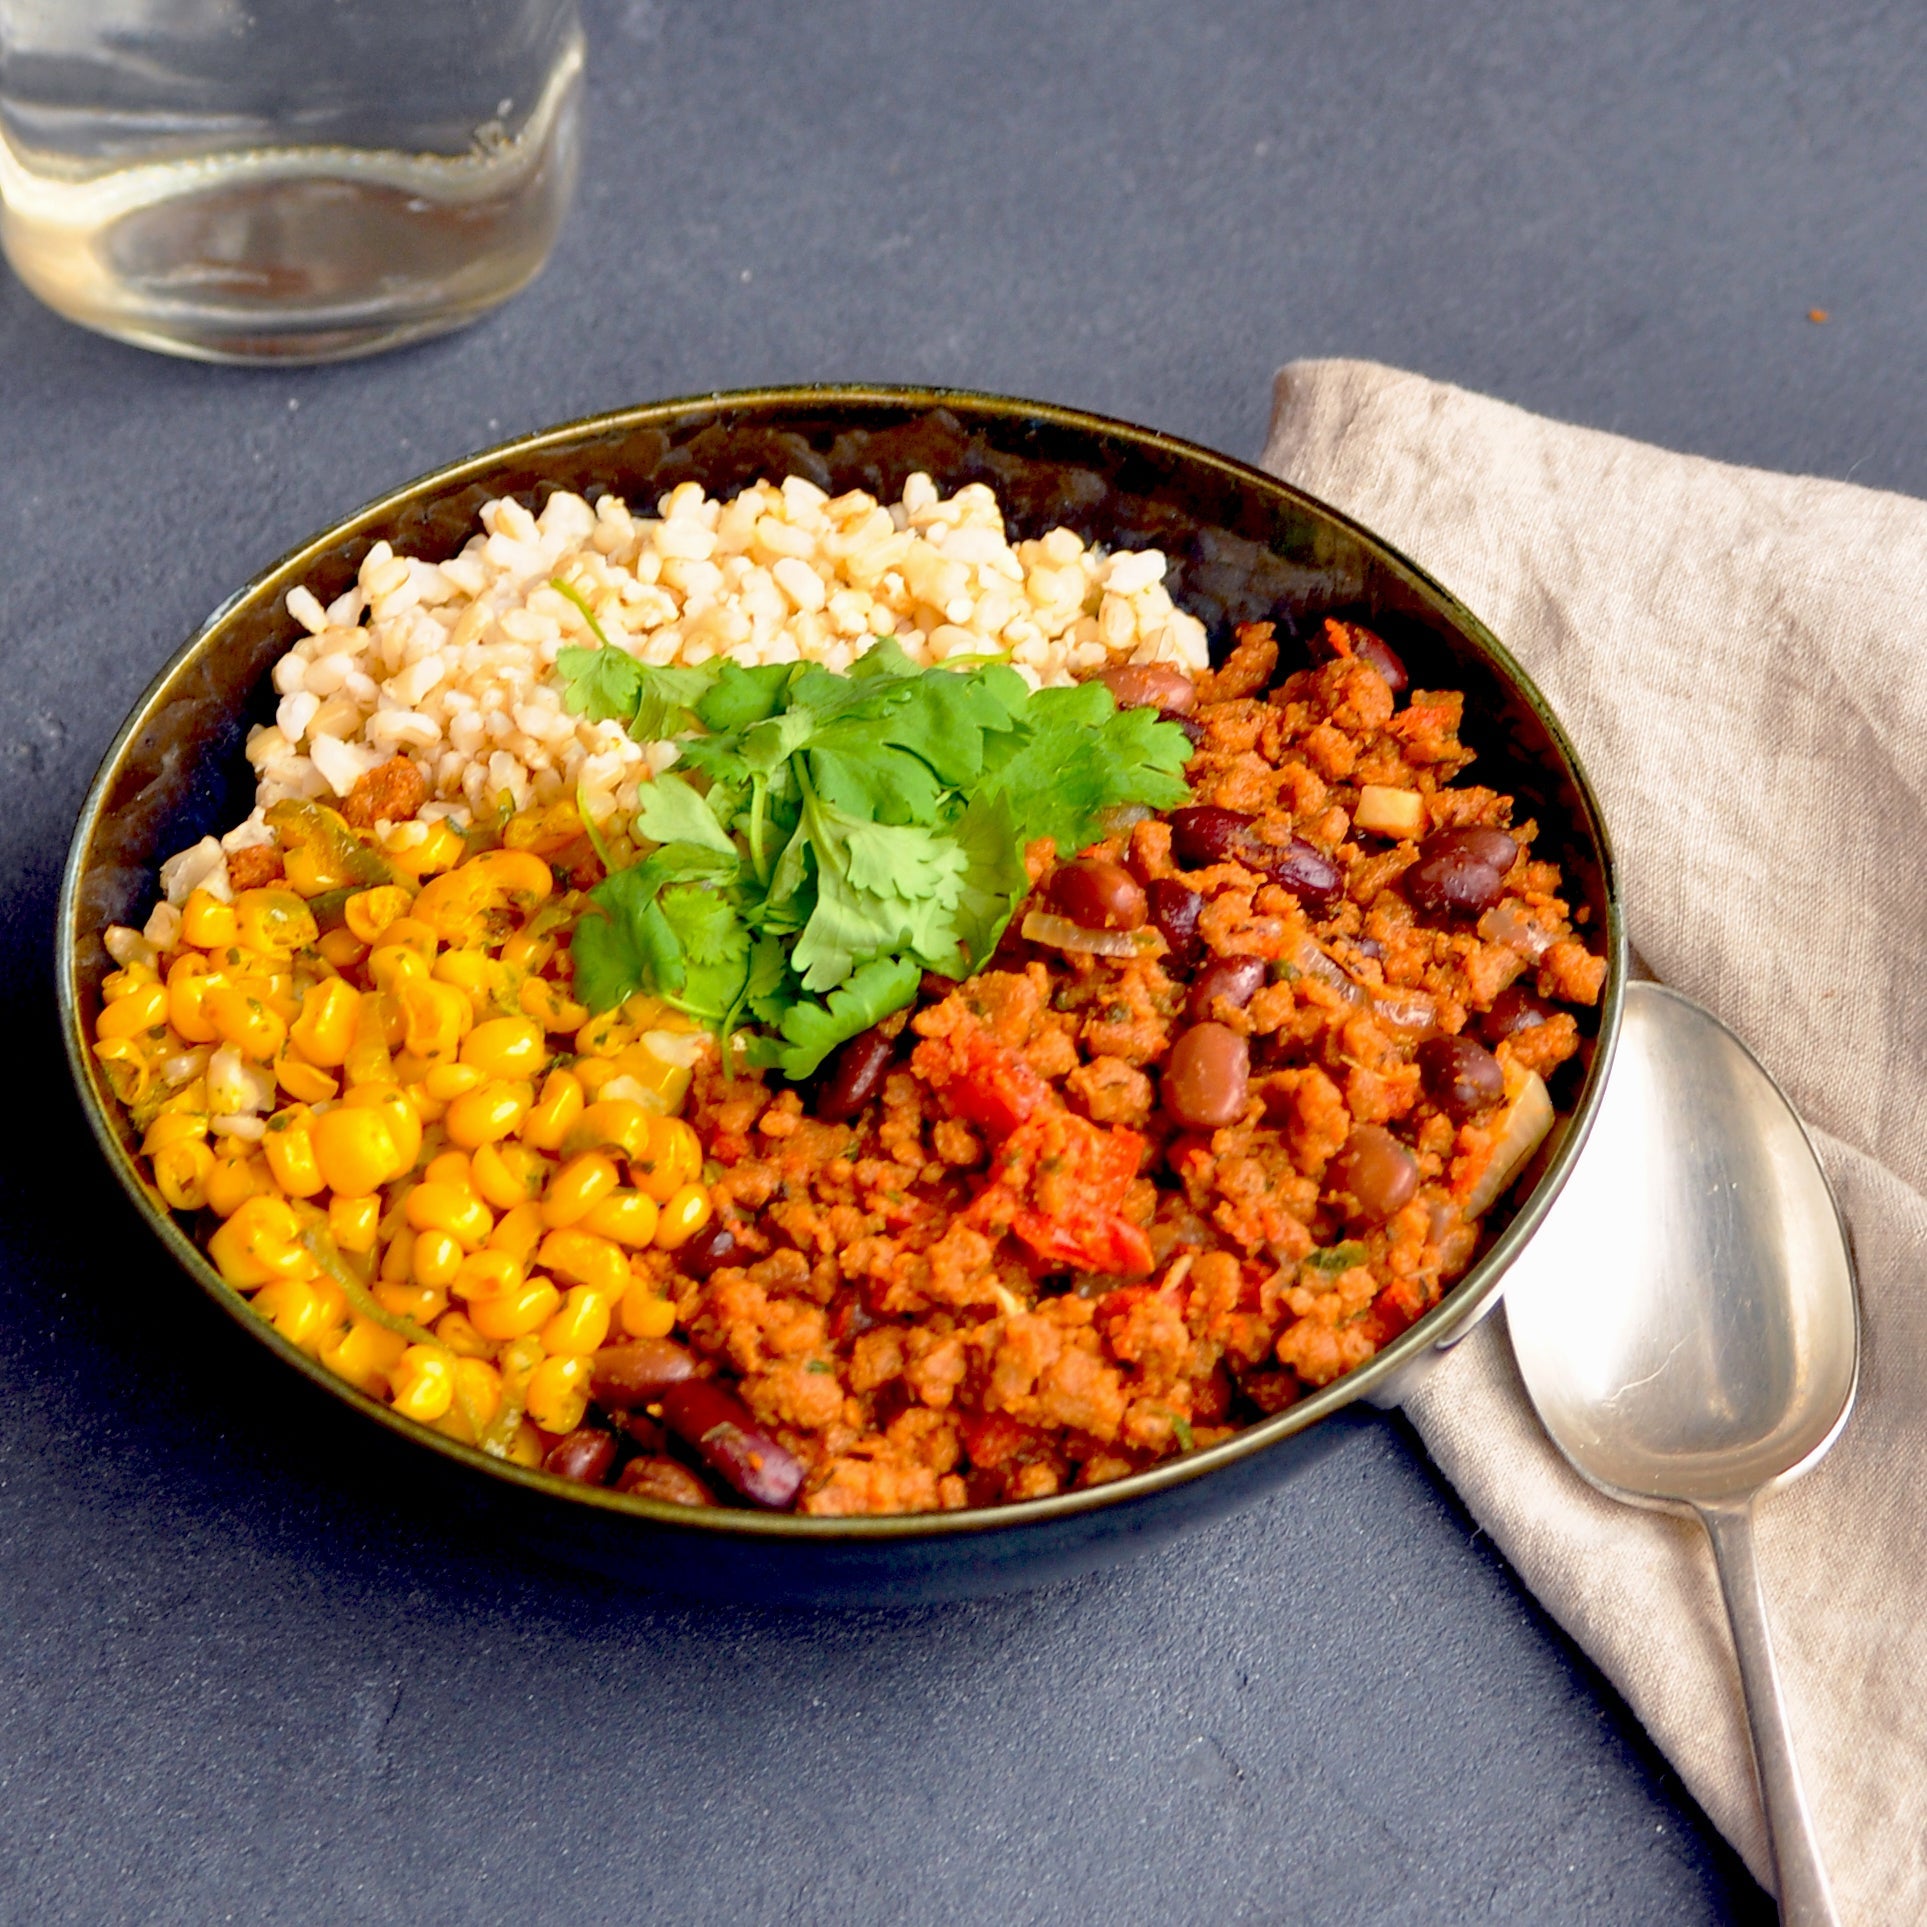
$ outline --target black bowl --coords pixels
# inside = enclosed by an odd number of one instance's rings
[[[642,1584],[766,1603],[911,1603],[1026,1586],[1113,1560],[1254,1500],[1323,1453],[1496,1297],[1504,1272],[1557,1194],[1595,1112],[1619,1021],[1627,952],[1605,826],[1570,743],[1531,681],[1479,621],[1417,567],[1346,517],[1248,466],[1146,429],[1043,405],[954,391],[800,387],[677,400],[565,425],[445,467],[364,508],[275,564],[218,611],[157,678],[115,739],[88,794],[66,866],[57,932],[60,1014],[73,1076],[109,1166],[180,1268],[284,1364],[391,1435],[397,1472],[504,1543]],[[1419,685],[1466,691],[1464,739],[1479,752],[1478,780],[1515,795],[1607,949],[1608,979],[1581,1052],[1554,1093],[1566,1125],[1507,1204],[1492,1210],[1481,1255],[1439,1305],[1365,1366],[1223,1443],[1110,1483],[1021,1504],[954,1513],[847,1520],[672,1507],[501,1463],[395,1415],[286,1342],[227,1287],[139,1172],[130,1131],[86,1044],[109,967],[100,934],[112,922],[143,922],[163,857],[243,817],[253,800],[244,734],[273,711],[269,668],[297,637],[283,597],[304,582],[326,602],[346,587],[376,540],[426,556],[451,554],[473,531],[482,501],[511,493],[533,508],[552,487],[650,500],[685,479],[723,495],[760,476],[802,475],[834,493],[861,485],[887,501],[920,469],[948,490],[975,480],[995,488],[1014,532],[1028,537],[1061,523],[1112,546],[1163,548],[1175,599],[1205,621],[1220,650],[1238,621],[1274,619],[1287,645],[1330,612],[1354,613],[1388,632]]]

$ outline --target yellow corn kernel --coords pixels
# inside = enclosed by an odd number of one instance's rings
[[[122,1037],[95,1044],[92,1051],[116,1097],[123,1105],[131,1107],[146,1098],[152,1088],[153,1074],[146,1053],[138,1042]]]
[[[672,1302],[658,1293],[652,1285],[638,1280],[625,1293],[618,1306],[617,1321],[625,1335],[636,1338],[668,1336],[676,1325],[676,1309]]]
[[[494,1368],[483,1360],[457,1353],[453,1365],[455,1393],[451,1407],[434,1425],[434,1429],[464,1444],[475,1445],[478,1439],[477,1427],[486,1429],[494,1418],[501,1399],[500,1379]]]
[[[444,1150],[428,1160],[421,1173],[426,1180],[472,1187],[472,1167],[467,1153],[457,1150]]]
[[[373,1250],[377,1238],[382,1209],[380,1196],[372,1194],[332,1196],[328,1206],[328,1226],[330,1235],[340,1251],[355,1255],[363,1255]]]
[[[416,914],[394,919],[386,925],[371,948],[369,967],[379,982],[377,966],[410,974],[427,975],[432,968],[440,942],[436,930]]]
[[[270,954],[284,954],[315,943],[319,933],[314,916],[300,896],[286,888],[266,887],[244,890],[235,897],[233,907],[239,943],[250,949]]]
[[[396,981],[390,992],[403,1016],[403,1042],[409,1052],[431,1063],[452,1060],[474,1018],[468,999],[454,987],[426,978],[403,977]]]
[[[141,1155],[151,1157],[162,1148],[184,1139],[206,1139],[209,1122],[205,1115],[164,1112],[156,1117],[147,1129],[140,1146]]]
[[[531,1201],[509,1208],[490,1237],[489,1248],[509,1255],[525,1266],[530,1262],[547,1229],[539,1205]]]
[[[336,1078],[289,1051],[285,1050],[274,1060],[273,1069],[278,1086],[292,1099],[305,1104],[323,1102],[334,1097],[338,1092],[339,1084]]]
[[[571,1000],[554,982],[531,974],[522,984],[518,1000],[522,1012],[548,1032],[575,1032],[588,1020],[590,1015],[587,1007]]]
[[[639,992],[626,999],[620,1007],[620,1013],[628,1025],[637,1032],[660,1025],[669,1013],[667,1008],[659,998]]]
[[[417,1234],[404,1224],[391,1237],[383,1250],[378,1274],[382,1281],[403,1284],[412,1281],[413,1252]]]
[[[583,1114],[585,1107],[583,1085],[572,1071],[559,1070],[550,1073],[544,1080],[538,1100],[525,1118],[521,1132],[523,1142],[538,1150],[558,1151]]]
[[[453,1404],[455,1389],[454,1361],[439,1348],[418,1344],[407,1346],[389,1374],[394,1409],[419,1423],[431,1423],[445,1415]]]
[[[460,1043],[461,1062],[479,1069],[492,1078],[508,1080],[531,1078],[550,1055],[541,1026],[526,1017],[499,1017],[477,1024]]]
[[[491,1007],[508,999],[512,989],[509,973],[483,951],[475,949],[453,949],[444,951],[437,959],[432,972],[435,979],[463,993],[477,1018]]]
[[[702,1164],[701,1144],[692,1127],[679,1118],[652,1118],[647,1143],[640,1155],[631,1157],[631,1171],[634,1183],[660,1206],[666,1206],[675,1195],[699,1176]]]
[[[300,1104],[276,1112],[270,1117],[260,1146],[278,1187],[289,1197],[308,1198],[328,1187],[317,1157],[313,1134],[313,1114]]]
[[[540,1196],[550,1168],[541,1155],[522,1144],[506,1140],[477,1146],[471,1157],[471,1180],[476,1190],[492,1207],[506,1211]]]
[[[412,900],[410,892],[398,885],[382,885],[348,896],[343,907],[343,917],[347,928],[362,942],[373,945],[394,922],[407,914]]]
[[[370,980],[378,991],[391,995],[401,983],[428,981],[431,967],[418,950],[400,941],[372,948],[366,961]]]
[[[493,1355],[494,1345],[477,1331],[464,1311],[458,1309],[445,1312],[432,1328],[437,1339],[460,1359],[487,1359]]]
[[[330,1315],[341,1301],[340,1289],[324,1280],[281,1279],[261,1287],[251,1300],[252,1308],[292,1344],[307,1349],[333,1322]]]
[[[435,933],[438,938],[454,945],[481,940],[488,934],[487,918],[491,903],[487,881],[473,869],[472,860],[425,883],[410,914]]]
[[[217,1042],[217,1034],[203,1007],[207,992],[229,981],[225,974],[210,970],[207,959],[197,952],[189,951],[179,956],[170,967],[167,978],[168,994],[167,1020],[190,1045]]]
[[[424,1083],[418,1080],[402,1081],[402,1091],[422,1125],[430,1125],[440,1122],[445,1116],[447,1106],[432,1097]]]
[[[690,1068],[659,1055],[646,1038],[624,1048],[614,1062],[619,1074],[634,1080],[648,1095],[649,1107],[655,1114],[672,1114],[680,1107],[692,1080]]]
[[[449,1302],[446,1290],[418,1283],[382,1279],[373,1287],[373,1297],[383,1309],[424,1327],[431,1326],[447,1311]]]
[[[415,1284],[437,1294],[445,1293],[455,1281],[465,1259],[464,1246],[447,1231],[436,1229],[417,1230],[410,1265],[410,1273]]]
[[[267,1063],[280,1053],[287,1040],[287,1027],[281,1018],[259,997],[251,995],[238,984],[225,984],[208,992],[203,1002],[204,1012],[219,1038],[253,1061]],[[107,1016],[129,1006],[125,1004],[112,1007]]]
[[[505,1297],[519,1290],[527,1280],[523,1261],[512,1253],[490,1246],[468,1254],[461,1261],[451,1287],[456,1294],[470,1301]]]
[[[542,1200],[544,1222],[552,1229],[570,1226],[585,1216],[596,1204],[616,1190],[620,1177],[613,1159],[599,1151],[589,1151],[575,1157],[556,1172]]]
[[[533,978],[547,969],[559,946],[553,935],[538,935],[524,929],[507,939],[499,954],[499,961],[505,968]],[[579,1022],[587,1019],[586,1007]]]
[[[540,1337],[545,1350],[551,1355],[590,1355],[600,1348],[607,1337],[611,1322],[612,1302],[609,1297],[588,1287],[578,1285],[567,1291],[561,1308],[542,1327]]]
[[[577,1058],[571,1072],[578,1080],[587,1098],[593,1102],[604,1086],[614,1081],[620,1074],[613,1059],[604,1058]]]
[[[290,1040],[308,1063],[328,1070],[342,1067],[355,1040],[361,993],[337,976],[313,984],[304,995],[300,1014],[290,1028]]]
[[[396,1083],[364,1082],[349,1090],[341,1101],[341,1108],[352,1110],[372,1110],[384,1118],[402,1161],[401,1171],[412,1169],[422,1150],[422,1119],[407,1095]],[[374,1188],[363,1186],[349,1189]]]
[[[337,858],[319,838],[283,849],[283,870],[285,883],[303,899],[312,898],[341,888],[351,880]]]
[[[553,856],[584,835],[582,820],[573,802],[565,799],[556,802],[539,811],[527,809],[516,814],[504,828],[503,845],[510,850],[526,850],[539,857]]]
[[[636,1190],[616,1190],[601,1199],[578,1221],[582,1230],[629,1248],[645,1248],[653,1241],[659,1219],[659,1206],[646,1194]]]
[[[393,867],[405,873],[421,877],[449,868],[461,859],[465,846],[461,836],[444,820],[429,825],[425,836],[416,839],[413,824],[396,825],[384,847]]]
[[[530,1111],[531,1093],[529,1084],[493,1081],[451,1102],[443,1123],[452,1142],[469,1149],[509,1137],[521,1126]]]
[[[548,1450],[548,1445],[543,1436],[529,1420],[525,1419],[518,1423],[507,1449],[508,1462],[532,1469],[541,1466]]]
[[[229,1218],[251,1197],[274,1193],[273,1181],[264,1160],[257,1156],[247,1155],[235,1157],[219,1157],[204,1178],[206,1206],[222,1218]]]
[[[344,1336],[321,1351],[322,1363],[361,1390],[379,1396],[388,1389],[389,1373],[409,1346],[406,1339],[371,1321],[352,1319]]]
[[[576,1429],[587,1410],[592,1362],[585,1356],[546,1357],[536,1368],[529,1381],[526,1407],[530,1421],[545,1431],[558,1434]]]
[[[157,971],[149,965],[134,963],[115,970],[102,980],[100,988],[101,997],[104,1004],[117,1002],[135,990],[162,981]]]
[[[612,1010],[592,1017],[578,1030],[573,1041],[575,1053],[580,1056],[613,1059],[637,1038],[634,1030],[622,1021],[620,1011]]]
[[[587,1285],[605,1294],[613,1303],[628,1287],[631,1278],[627,1258],[614,1242],[573,1228],[550,1230],[538,1249],[538,1262],[570,1282]]]
[[[426,1071],[423,1081],[428,1094],[439,1103],[446,1105],[480,1087],[487,1080],[482,1072],[465,1063],[441,1063],[433,1066]]]
[[[651,1115],[639,1104],[629,1099],[600,1099],[587,1107],[575,1129],[571,1131],[565,1150],[595,1146],[612,1146],[631,1159],[646,1153],[650,1138]]]
[[[445,1231],[468,1251],[482,1248],[494,1226],[493,1214],[469,1186],[424,1181],[410,1191],[404,1208],[408,1224],[418,1232]]]
[[[96,1024],[96,1037],[103,1041],[126,1040],[165,1025],[169,1018],[170,1002],[168,989],[156,981],[135,987],[129,994],[103,1008]]]
[[[214,896],[204,888],[196,886],[190,893],[182,908],[181,936],[185,942],[205,951],[220,949],[238,942],[238,926],[234,906]]]
[[[312,1145],[321,1176],[330,1191],[353,1196],[374,1192],[410,1168],[395,1140],[389,1118],[382,1109],[354,1106],[345,1102],[316,1117],[312,1129]]]
[[[155,1184],[169,1208],[182,1211],[198,1211],[207,1205],[207,1181],[216,1163],[213,1151],[202,1138],[181,1137],[159,1148],[152,1154],[152,1169]]]
[[[506,902],[526,914],[547,898],[554,889],[553,872],[545,861],[525,850],[505,849],[479,854],[462,867],[464,871],[477,877],[492,896]]]
[[[387,1038],[385,1005],[391,1001],[384,995],[363,995],[357,1008],[355,1034],[342,1065],[344,1080],[350,1088],[365,1084],[385,1084],[393,1081],[393,1066]]]
[[[338,971],[346,971],[361,963],[369,949],[344,926],[340,926],[321,935],[316,946],[321,956]]]
[[[678,1249],[710,1220],[714,1209],[708,1190],[699,1184],[689,1184],[680,1188],[662,1207],[654,1241],[658,1248],[672,1251]]]
[[[539,1277],[526,1280],[518,1289],[499,1296],[469,1300],[469,1320],[485,1338],[503,1342],[525,1337],[539,1330],[561,1305],[561,1293],[552,1282]]]
[[[284,1198],[259,1194],[244,1201],[210,1238],[207,1249],[223,1279],[240,1290],[252,1290],[277,1278],[311,1276],[316,1268],[313,1257],[300,1242],[300,1220]]]

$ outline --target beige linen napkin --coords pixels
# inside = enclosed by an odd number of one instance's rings
[[[1759,1556],[1796,1744],[1843,1918],[1873,1923],[1927,1921],[1927,1093],[1927,503],[1836,483],[1740,469],[1553,422],[1443,384],[1369,364],[1321,360],[1280,371],[1264,466],[1376,529],[1456,592],[1513,650],[1559,712],[1596,783],[1616,843],[1633,943],[1658,977],[1711,1008],[1757,1051],[1807,1119],[1855,1235],[1864,1322],[1860,1401],[1842,1441],[1814,1473],[1760,1507]],[[1496,1317],[1423,1386],[1408,1408],[1430,1451],[1526,1583],[1600,1665],[1758,1876],[1771,1879],[1737,1678],[1708,1548],[1696,1524],[1610,1503],[1574,1476],[1539,1432]]]

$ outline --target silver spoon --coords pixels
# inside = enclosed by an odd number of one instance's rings
[[[1592,1134],[1568,1184],[1506,1288],[1507,1323],[1526,1388],[1552,1441],[1583,1477],[1616,1500],[1697,1514],[1710,1537],[1735,1643],[1784,1920],[1800,1927],[1837,1920],[1786,1722],[1751,1534],[1755,1501],[1813,1466],[1842,1431],[1856,1392],[1858,1317],[1850,1251],[1832,1194],[1794,1111],[1748,1050],[1708,1013],[1655,983],[1629,985],[1621,1037]]]

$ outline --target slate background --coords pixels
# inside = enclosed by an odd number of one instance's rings
[[[0,997],[10,1125],[0,1185],[0,1916],[27,1921],[367,1920],[1629,1922],[1764,1921],[1771,1909],[1598,1677],[1522,1592],[1396,1423],[1362,1431],[1278,1499],[1131,1568],[1033,1596],[903,1615],[806,1616],[686,1607],[535,1571],[366,1488],[350,1432],[193,1300],[103,1183],[58,1065],[48,941],[58,862],[96,757],[152,671],[232,587],[301,537],[399,479],[514,431],[651,396],[790,378],[932,379],[1028,394],[1133,417],[1248,457],[1260,444],[1272,368],[1304,353],[1377,356],[1570,418],[1725,458],[1927,491],[1921,336],[1927,29],[1915,8],[1865,1],[1583,5],[1529,0],[934,5],[931,0],[589,0],[594,53],[586,186],[546,276],[500,314],[453,340],[329,371],[240,373],[165,361],[70,329],[0,273]]]

